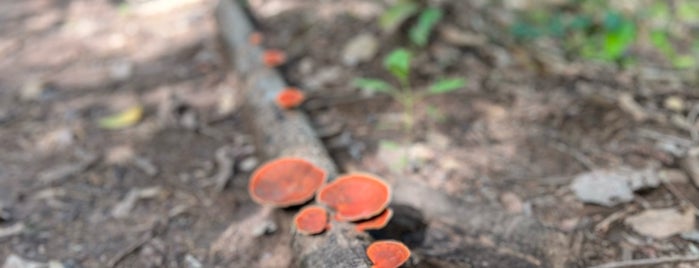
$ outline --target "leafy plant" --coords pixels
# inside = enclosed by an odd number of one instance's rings
[[[414,108],[415,104],[427,96],[448,93],[463,88],[466,84],[466,80],[459,78],[440,79],[434,82],[423,91],[416,92],[410,82],[410,67],[412,59],[412,53],[406,49],[401,48],[391,51],[385,58],[383,63],[384,67],[398,82],[397,86],[381,79],[363,78],[358,78],[354,80],[354,84],[361,89],[390,95],[395,100],[400,103],[403,108],[404,114],[404,123],[407,130],[411,130],[414,122]]]
[[[404,24],[410,19],[417,15],[417,21],[409,30],[408,36],[412,43],[420,47],[427,45],[430,36],[434,28],[443,17],[443,12],[440,8],[434,7],[427,7],[422,10],[420,5],[413,1],[407,0],[399,1],[382,14],[379,19],[379,26],[386,32],[395,32],[400,26]]]

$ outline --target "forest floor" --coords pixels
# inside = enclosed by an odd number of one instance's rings
[[[699,96],[680,74],[658,67],[623,70],[586,62],[569,63],[553,53],[499,39],[490,18],[503,18],[508,11],[491,8],[477,1],[451,1],[428,46],[415,54],[411,83],[420,89],[441,77],[460,77],[469,81],[463,90],[428,97],[417,103],[412,134],[403,129],[401,105],[386,96],[359,90],[351,81],[362,76],[392,80],[382,66],[383,55],[407,42],[400,32],[385,34],[375,23],[384,6],[376,1],[309,1],[249,0],[266,47],[285,50],[290,60],[280,69],[289,83],[302,89],[322,105],[305,107],[341,170],[375,173],[390,182],[414,179],[473,205],[496,205],[506,212],[530,215],[549,227],[565,233],[581,268],[616,261],[699,254],[695,217],[699,193],[692,180],[699,180],[698,133]],[[219,43],[214,14],[216,1],[200,0],[104,1],[30,0],[0,1],[0,264],[49,263],[70,267],[288,267],[290,259],[286,221],[249,221],[257,207],[246,194],[247,177],[260,161],[239,111],[238,85]],[[216,240],[235,221],[256,239],[235,245],[234,256],[221,257],[217,252],[230,250]],[[344,49],[358,37],[374,40],[357,54],[373,50],[366,60]],[[137,109],[142,115],[105,124],[121,112]],[[695,267],[690,262],[665,267]],[[608,189],[607,195],[593,191],[600,188]],[[284,211],[286,219],[294,212]]]

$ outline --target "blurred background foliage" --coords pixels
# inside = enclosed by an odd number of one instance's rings
[[[569,60],[592,60],[618,64],[623,67],[635,65],[642,61],[660,61],[672,68],[681,69],[697,69],[699,53],[699,39],[696,34],[699,30],[699,1],[689,0],[606,1],[602,0],[560,0],[555,4],[530,5],[516,11],[514,23],[510,27],[511,34],[520,42],[553,42],[562,48]]]

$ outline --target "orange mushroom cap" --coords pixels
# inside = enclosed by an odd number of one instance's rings
[[[322,188],[317,197],[318,202],[325,204],[336,211],[335,219],[339,221],[355,221],[369,219],[383,212],[390,200],[390,187],[382,180],[367,174],[349,174],[337,178],[336,180]]]
[[[304,93],[296,88],[292,87],[289,87],[282,90],[277,96],[276,101],[278,106],[283,109],[291,109],[296,107],[300,105],[305,99]]]
[[[248,190],[253,200],[258,203],[280,207],[285,207],[302,204],[313,198],[319,187],[325,182],[326,176],[326,171],[303,159],[297,158],[287,157],[273,160],[261,166],[253,173],[249,183]]]
[[[409,249],[402,243],[397,241],[386,240],[384,241],[377,241],[371,244],[366,250],[366,254],[373,264],[372,268],[397,268],[408,260],[411,254]]]
[[[253,45],[260,45],[263,39],[263,35],[259,32],[252,32],[249,36],[249,43]]]
[[[281,65],[286,62],[286,55],[283,51],[271,49],[264,51],[263,56],[263,63],[268,67],[276,67]]]
[[[393,213],[393,209],[387,208],[380,214],[370,219],[364,221],[358,222],[355,226],[355,231],[362,232],[368,230],[377,230],[382,228],[386,226],[392,217]]]
[[[327,211],[323,207],[319,206],[307,206],[297,213],[294,219],[294,223],[299,233],[306,235],[312,235],[317,234],[322,232],[328,228],[328,220]]]

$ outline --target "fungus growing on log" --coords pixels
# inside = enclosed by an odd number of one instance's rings
[[[294,108],[298,106],[305,100],[305,96],[302,91],[292,87],[288,87],[283,90],[277,95],[276,102],[279,107],[283,109],[290,109]]]
[[[252,175],[248,188],[250,195],[254,201],[260,204],[271,205],[277,207],[285,207],[302,204],[312,199],[318,189],[326,181],[326,171],[303,159],[287,157],[288,158],[279,158],[266,163],[257,169]]]
[[[397,268],[408,260],[410,256],[410,251],[403,243],[389,240],[377,241],[371,244],[366,250],[366,254],[373,264],[372,268]]]
[[[271,49],[269,50],[264,51],[263,55],[263,59],[262,59],[265,66],[270,67],[276,67],[281,65],[286,62],[286,55],[283,51]]]
[[[259,32],[252,32],[249,36],[249,43],[253,45],[258,45],[262,43],[263,37],[261,33]]]
[[[390,187],[382,180],[366,174],[349,174],[341,176],[329,184],[325,185],[319,192],[317,198],[318,202],[325,204],[335,210],[335,219],[339,221],[354,221],[370,219],[384,211],[390,200]]]
[[[370,219],[362,221],[356,223],[355,228],[356,231],[361,232],[368,230],[378,230],[386,226],[392,217],[393,213],[393,209],[387,208],[380,214]]]
[[[327,211],[323,207],[319,206],[307,206],[300,210],[296,215],[294,219],[294,224],[298,232],[305,235],[312,235],[320,233],[324,231],[328,226],[328,220]]]

